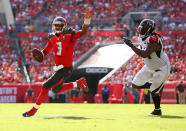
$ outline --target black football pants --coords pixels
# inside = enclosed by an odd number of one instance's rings
[[[62,85],[65,80],[70,77],[72,73],[73,68],[72,66],[70,67],[65,67],[55,72],[54,73],[43,85],[43,87],[47,89],[51,89],[52,87],[52,91],[55,93],[59,92],[62,88]]]

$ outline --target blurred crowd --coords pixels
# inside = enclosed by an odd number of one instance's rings
[[[122,17],[126,15],[130,11],[160,11],[162,14],[162,18],[155,18],[158,22],[158,24],[162,26],[166,29],[173,30],[177,29],[182,30],[186,30],[186,24],[184,21],[186,17],[184,5],[186,4],[185,0],[171,0],[167,1],[159,0],[153,1],[155,0],[96,0],[62,0],[64,1],[58,0],[11,0],[12,7],[13,9],[16,22],[17,26],[22,22],[24,27],[19,26],[16,28],[25,28],[25,31],[29,31],[27,27],[32,26],[33,19],[37,17],[37,21],[35,24],[43,26],[41,28],[47,27],[44,31],[52,31],[48,27],[56,16],[62,16],[67,19],[68,24],[76,29],[80,29],[82,24],[83,15],[86,7],[90,7],[92,11],[91,17],[92,21],[91,28],[97,29],[101,29],[105,27],[111,27],[115,28],[116,26],[118,30],[123,29],[123,22],[121,22]],[[148,14],[143,14],[142,18],[149,17]]]
[[[35,16],[40,12],[43,10],[44,6],[47,1],[52,1],[50,0],[13,0],[9,1],[11,2],[12,9],[15,17],[15,22],[18,23],[22,21],[28,22],[28,20],[34,18],[34,16]]]
[[[185,34],[183,35],[170,34],[166,36],[165,34],[164,39],[164,46],[165,50],[169,57],[171,65],[171,73],[168,79],[169,81],[173,81],[182,80],[186,81],[185,73],[186,73],[186,43],[186,38]]]
[[[158,23],[162,28],[164,30],[186,30],[186,26],[185,19],[186,19],[185,0],[171,0],[167,1],[159,0],[155,1],[151,0],[90,0],[74,0],[70,1],[66,0],[10,0],[15,19],[16,30],[26,32],[34,32],[36,29],[46,27],[45,32],[51,32],[51,21],[57,16],[62,16],[67,19],[68,25],[76,29],[80,29],[83,22],[83,15],[86,7],[90,7],[92,12],[91,17],[92,22],[90,26],[91,32],[93,31],[102,29],[106,27],[111,27],[112,30],[130,30],[129,23],[122,23],[122,17],[124,16],[130,11],[160,11],[162,15],[162,18],[158,18]],[[53,63],[51,55],[47,57],[42,64],[40,64],[32,60],[31,51],[34,48],[42,49],[46,44],[47,35],[43,37],[39,36],[32,36],[24,39],[20,39],[19,43],[24,53],[26,59],[27,65],[32,82],[40,82],[47,79],[51,75]],[[181,79],[185,80],[185,44],[185,35],[177,35],[169,33],[163,36],[164,47],[170,58],[172,69],[169,77],[169,81]],[[0,74],[0,82],[4,83],[16,82],[19,83],[24,81],[21,75],[19,65],[21,61],[20,59],[16,59],[16,54],[10,39],[6,39],[0,36],[0,59],[1,57],[0,66],[1,69]],[[111,77],[107,79],[105,83],[110,83],[108,82],[117,83],[131,81],[135,75],[141,68],[143,65],[142,59],[135,55],[121,68]],[[118,36],[100,36],[86,35],[86,36],[77,41],[75,46],[74,59],[75,61],[81,56],[94,46],[95,42],[103,42],[107,43],[112,42],[117,42],[122,39]],[[6,27],[5,25],[0,24],[0,33],[11,32],[11,26]],[[148,15],[144,14],[143,18],[149,17]]]
[[[18,63],[19,61],[17,60],[15,51],[13,47],[12,40],[7,38],[3,37],[0,36],[0,60],[1,58],[0,65],[0,69],[1,67],[0,74],[0,82],[1,84],[8,83],[19,83],[23,82],[23,78],[21,73],[20,72],[19,63]]]

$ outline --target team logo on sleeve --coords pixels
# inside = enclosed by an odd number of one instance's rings
[[[151,36],[149,39],[149,43],[158,43],[158,37],[156,36]]]

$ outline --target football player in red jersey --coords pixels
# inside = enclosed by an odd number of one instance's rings
[[[81,31],[75,31],[74,29],[70,28],[67,27],[67,24],[66,20],[62,17],[57,17],[53,20],[52,27],[53,32],[49,35],[47,44],[43,50],[41,51],[44,57],[53,49],[53,58],[55,62],[54,71],[55,71],[53,75],[44,83],[40,93],[35,104],[32,108],[32,109],[24,113],[23,114],[24,117],[28,117],[32,116],[36,113],[39,108],[40,105],[44,100],[47,96],[50,89],[55,93],[60,93],[62,92],[70,89],[79,87],[83,89],[87,92],[88,92],[88,86],[87,86],[85,78],[81,78],[75,82],[67,83],[63,83],[70,75],[71,77],[73,66],[72,68],[73,58],[73,53],[75,42],[78,38],[82,37],[87,31],[88,30],[88,26],[90,23],[90,10],[88,7],[85,14],[84,15],[84,24]]]

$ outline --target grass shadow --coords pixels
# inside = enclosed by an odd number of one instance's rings
[[[58,115],[54,116],[42,116],[43,119],[65,119],[78,120],[82,120],[91,119],[89,118],[76,116],[65,116],[61,115]]]
[[[167,115],[163,115],[159,118],[163,118],[174,119],[182,119],[186,117],[182,116],[179,116]]]
[[[78,116],[73,116],[59,115],[53,115],[49,116],[39,116],[39,118],[48,119],[48,120],[51,119],[63,119],[76,120],[84,120],[89,119],[93,119],[95,118],[90,118]],[[112,121],[116,119],[112,119],[108,118],[103,120],[112,120]],[[96,118],[99,119],[103,119],[101,118]]]

